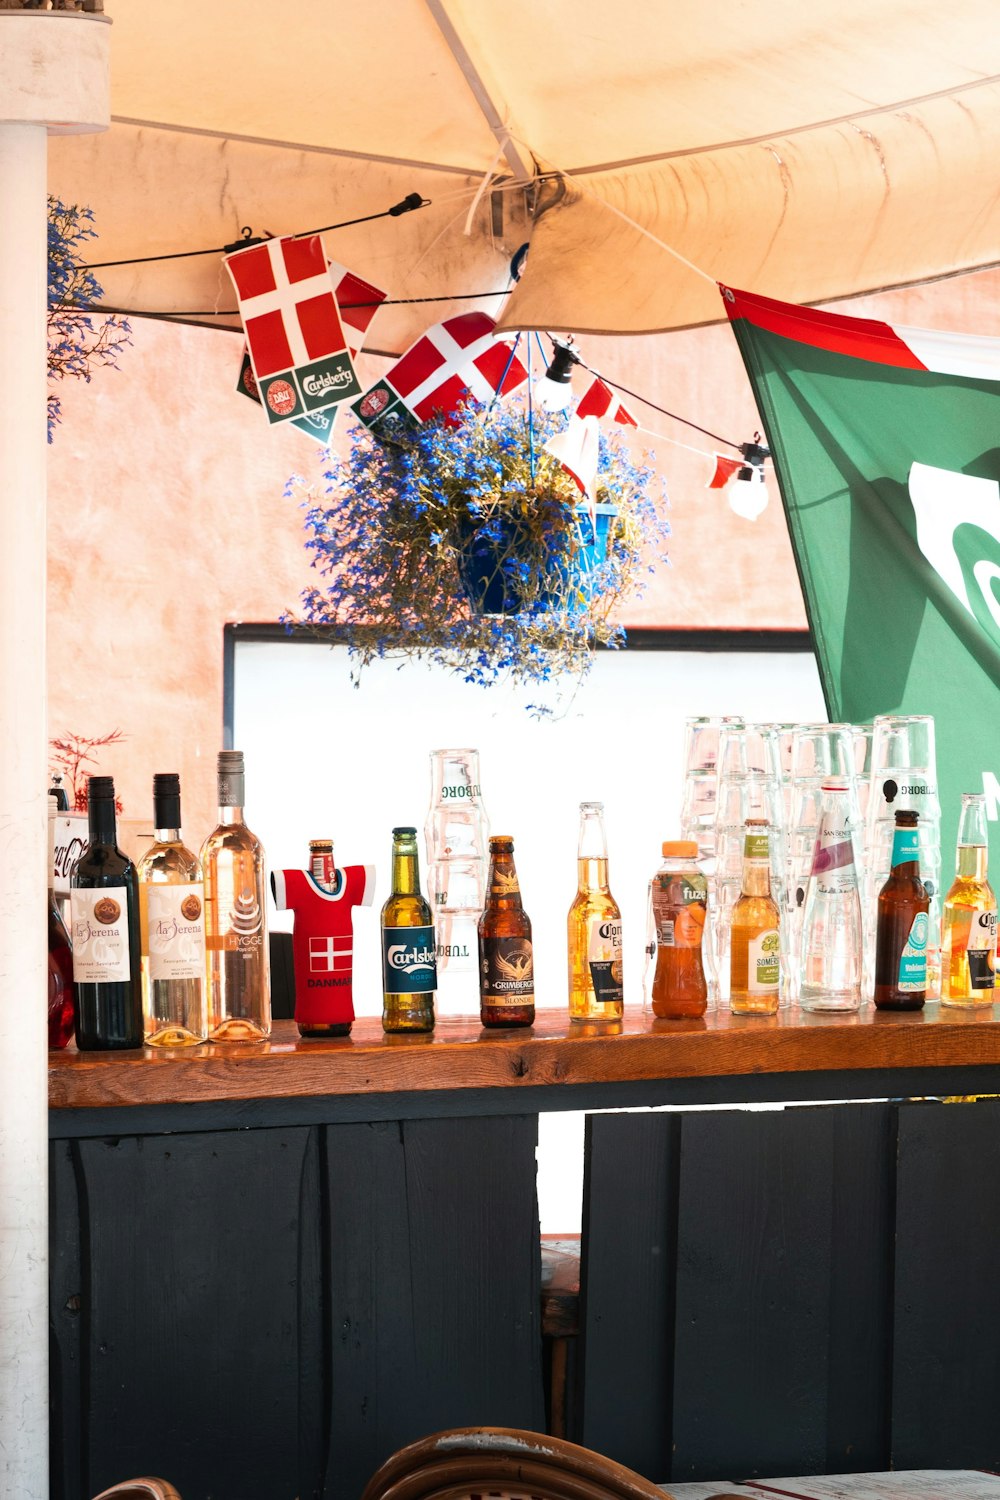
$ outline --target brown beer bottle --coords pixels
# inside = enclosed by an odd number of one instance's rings
[[[478,925],[480,972],[481,1020],[484,1027],[531,1026],[535,1017],[533,961],[531,922],[523,910],[513,855],[513,839],[508,836],[496,836],[489,839],[491,859],[485,909]]]
[[[876,1009],[897,1010],[915,1010],[923,1007],[926,996],[926,955],[930,898],[919,874],[919,849],[918,814],[914,811],[896,810],[891,873],[878,895],[876,937],[874,1000]]]

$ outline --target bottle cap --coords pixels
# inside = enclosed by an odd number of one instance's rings
[[[244,757],[243,752],[234,750],[223,750],[218,752],[217,763],[217,769],[220,774],[244,774]]]
[[[896,810],[894,815],[896,826],[912,827],[916,827],[918,823],[918,813],[914,810]]]
[[[513,846],[513,836],[509,835],[494,835],[489,838],[489,846],[491,851],[502,846]]]
[[[415,837],[417,831],[414,826],[399,826],[392,829],[393,838],[402,837]]]
[[[679,858],[697,858],[698,852],[698,846],[695,841],[683,840],[676,840],[672,841],[664,841],[661,846],[662,857]]]
[[[319,838],[321,839],[309,839],[309,847],[311,851],[320,852],[331,852],[333,847],[333,843],[331,839]]]
[[[154,773],[153,782],[153,791],[154,797],[158,795],[179,795],[180,789],[179,773]]]
[[[95,800],[104,799],[113,801],[115,797],[113,777],[102,775],[88,777],[88,800]]]

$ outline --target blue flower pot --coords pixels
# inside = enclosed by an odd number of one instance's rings
[[[471,536],[457,556],[463,592],[474,610],[482,614],[515,614],[523,607],[519,579],[503,571],[503,560],[515,554],[519,528],[515,522],[502,520],[500,540]],[[596,505],[596,531],[586,507],[578,507],[576,512],[580,535],[579,547],[572,559],[557,563],[556,567],[562,579],[574,583],[588,600],[592,596],[594,571],[606,560],[610,527],[618,508],[608,504]],[[551,606],[554,597],[550,594],[541,597],[542,605]]]

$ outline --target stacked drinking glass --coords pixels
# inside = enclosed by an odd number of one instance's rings
[[[434,915],[437,944],[437,988],[436,1011],[439,1020],[466,1015],[478,1009],[478,920],[483,910],[488,869],[488,820],[480,788],[478,751],[470,749],[448,749],[431,752],[432,789],[430,806],[425,824],[428,871],[428,892]]]

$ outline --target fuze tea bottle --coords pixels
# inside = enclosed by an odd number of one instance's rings
[[[930,897],[920,877],[918,815],[916,811],[900,810],[895,813],[895,825],[890,874],[878,895],[875,953],[874,1003],[877,1009],[913,1010],[922,1008],[926,1000],[928,919]]]
[[[956,853],[956,877],[945,898],[942,919],[942,954],[941,1001],[943,1005],[970,1008],[992,1005],[994,993],[997,928],[997,900],[987,878],[988,845],[985,798],[982,794],[965,794],[962,798]]]
[[[509,836],[496,836],[489,839],[490,864],[485,908],[478,925],[478,942],[480,965],[481,1022],[484,1027],[531,1026],[535,1019],[532,929],[530,920],[523,909],[518,879],[513,857],[513,839]]]
[[[698,845],[693,841],[665,841],[661,846],[663,862],[651,881],[649,897],[656,956],[651,992],[651,1006],[654,1017],[667,1019],[703,1016],[707,1008],[708,988],[702,958],[702,945],[707,909],[707,878],[697,865]]]
[[[578,889],[568,914],[568,973],[570,1018],[574,1020],[618,1020],[624,1015],[621,912],[609,891],[607,848],[603,819],[603,804],[598,802],[580,803],[580,821],[578,845]]]
[[[433,919],[430,906],[420,892],[416,827],[393,828],[392,869],[392,890],[381,910],[383,990],[383,1030],[389,1033],[431,1031],[434,1025],[434,1003],[436,988],[436,958]]]
[[[733,909],[731,924],[731,962],[730,1008],[736,1014],[776,1014],[779,1006],[780,965],[779,910],[771,895],[770,880],[769,825],[765,819],[746,819],[744,827],[744,849],[741,894]]]

